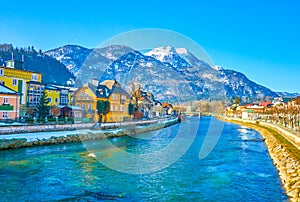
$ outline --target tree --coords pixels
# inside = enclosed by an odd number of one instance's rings
[[[50,114],[50,107],[48,106],[49,102],[47,93],[44,91],[39,101],[39,106],[38,104],[37,109],[38,117],[40,118],[44,118],[49,116]]]
[[[236,97],[234,101],[234,104],[240,104],[240,97]]]
[[[104,122],[106,122],[106,114],[108,113],[110,109],[110,105],[109,101],[98,100],[97,103],[97,109],[99,117],[99,122],[102,122],[102,115],[104,115],[105,117]]]
[[[128,105],[128,114],[130,115],[130,119],[132,115],[133,115],[134,111],[134,104],[130,103]]]
[[[134,110],[137,111],[138,111],[139,106],[138,105],[138,101],[140,100],[141,96],[141,87],[138,83],[138,87],[139,88],[135,89],[135,86],[133,82],[132,83],[132,88],[131,86],[132,90],[131,95],[134,101]]]

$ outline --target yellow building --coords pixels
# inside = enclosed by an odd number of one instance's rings
[[[92,81],[91,83],[87,83],[85,84],[81,87],[77,89],[74,93],[73,100],[74,98],[74,105],[80,107],[84,110],[83,115],[83,117],[88,118],[89,118],[91,122],[95,122],[98,121],[98,117],[96,114],[97,102],[96,97],[96,92],[98,83],[95,80],[94,82]]]
[[[26,104],[27,90],[27,82],[33,81],[34,82],[41,83],[42,79],[42,75],[41,74],[36,72],[26,71],[22,69],[23,62],[14,60],[10,60],[6,62],[6,67],[0,67],[0,84],[4,85],[9,88],[19,93],[21,97],[20,98],[20,102],[21,106]]]
[[[1,84],[17,92],[20,96],[20,101],[19,105],[20,113],[19,115],[22,116],[28,111],[28,107],[33,106],[38,102],[39,97],[38,91],[43,91],[43,85],[41,85],[42,77],[41,73],[23,70],[23,62],[15,60],[6,61],[6,67],[0,67],[0,84]]]
[[[110,110],[107,115],[102,117],[102,122],[106,121],[107,122],[121,122],[129,118],[128,109],[128,105],[130,102],[130,96],[120,85],[117,81],[113,80],[109,80],[102,82],[99,86],[97,80],[93,79],[92,82],[85,84],[74,93],[74,101],[75,105],[84,109],[84,116],[94,122],[99,121],[99,116],[97,112],[97,100],[109,101],[110,105]]]
[[[130,96],[121,86],[116,80],[107,80],[100,83],[99,87],[102,86],[106,86],[108,89],[109,95],[108,93],[108,98],[110,105],[110,110],[106,117],[107,122],[121,122],[127,120],[125,119],[129,120],[130,116],[128,113],[128,106],[130,102]],[[99,94],[97,100],[101,99],[99,98]]]
[[[72,87],[63,86],[53,85],[48,85],[45,87],[45,91],[47,95],[49,103],[48,105],[51,106],[58,106],[62,107],[68,105],[66,106],[71,106],[72,104],[73,95],[74,91]]]

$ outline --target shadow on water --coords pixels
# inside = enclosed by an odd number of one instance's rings
[[[83,193],[72,197],[60,200],[57,201],[61,201],[67,202],[72,201],[119,201],[123,200],[122,201],[126,200],[126,198],[122,196],[118,195],[114,195],[102,192],[84,191]]]

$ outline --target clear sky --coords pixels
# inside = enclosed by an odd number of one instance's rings
[[[68,44],[76,44],[90,48],[95,47],[111,37],[126,31],[144,28],[162,28],[178,32],[192,39],[202,46],[211,57],[215,63],[226,68],[237,70],[242,72],[252,80],[276,91],[300,92],[300,11],[300,1],[256,0],[247,1],[237,0],[216,1],[212,0],[176,1],[177,0],[125,1],[104,0],[92,1],[66,1],[62,0],[40,1],[19,1],[1,1],[0,24],[1,29],[0,36],[0,43],[11,43],[15,46],[22,47],[33,46],[44,51]]]

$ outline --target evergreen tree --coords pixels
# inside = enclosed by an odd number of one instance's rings
[[[240,104],[240,97],[236,97],[234,101],[234,104]]]
[[[49,102],[47,92],[46,94],[45,90],[41,97],[39,101],[39,104],[37,108],[38,117],[41,119],[42,118],[48,117],[50,114],[50,107],[48,106]]]
[[[128,113],[130,116],[131,117],[133,115],[134,111],[134,104],[130,103],[128,105]]]
[[[98,100],[97,103],[97,109],[99,117],[99,122],[103,121],[102,120],[102,114],[103,116],[104,114],[105,118],[104,122],[106,122],[106,114],[109,112],[110,108],[110,102],[108,101]]]

